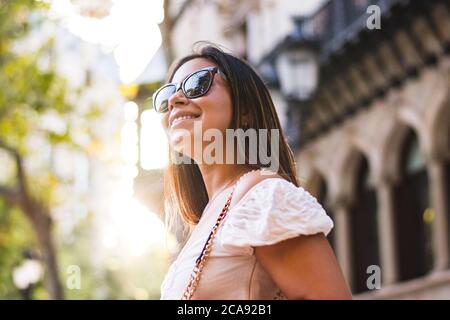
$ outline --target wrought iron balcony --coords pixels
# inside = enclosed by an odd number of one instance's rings
[[[300,141],[292,148],[297,149],[326,132],[362,108],[369,106],[374,99],[381,97],[392,88],[400,86],[408,77],[415,77],[425,66],[435,64],[443,56],[449,53],[450,41],[447,29],[446,18],[450,11],[450,3],[445,0],[329,0],[311,16],[293,18],[297,28],[271,50],[262,60],[259,65],[260,72],[269,84],[282,89],[292,113],[300,113],[301,123],[290,121],[285,129],[289,132],[299,132],[299,137],[291,137],[291,141]],[[286,75],[278,66],[288,51],[293,58],[293,50],[300,57],[300,51],[314,50],[319,68],[319,80],[313,94],[306,100],[294,102],[288,92],[284,92],[282,83],[295,83],[302,80],[306,73]],[[372,13],[367,10],[370,5],[378,5],[380,15],[381,29],[370,30],[367,26],[367,21]],[[299,65],[296,59],[288,58],[287,60],[298,64],[291,66],[290,70],[300,70]],[[294,130],[288,126],[301,127]]]
[[[368,17],[367,8],[372,5],[379,6],[381,15],[385,16],[393,6],[401,2],[406,3],[411,0],[331,0],[324,3],[324,5],[312,15],[307,17],[299,17],[295,19],[297,26],[298,39],[313,39],[319,42],[320,46],[321,61],[325,60],[332,54],[340,50],[344,44],[356,38],[359,32],[366,28],[366,22]]]

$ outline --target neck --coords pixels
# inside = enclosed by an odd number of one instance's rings
[[[247,165],[233,164],[210,164],[212,165],[201,164],[199,166],[205,185],[209,199],[212,199],[217,192],[222,188],[228,184],[231,186],[233,182],[237,179],[243,174],[251,169]]]

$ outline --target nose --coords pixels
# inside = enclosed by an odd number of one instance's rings
[[[184,94],[181,88],[182,87],[178,87],[176,92],[169,97],[168,102],[168,108],[169,112],[172,110],[175,105],[186,104],[188,103],[188,100]]]

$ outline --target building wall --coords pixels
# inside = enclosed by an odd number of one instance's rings
[[[307,14],[316,9],[324,0],[303,2],[284,0],[257,0],[243,1],[229,0],[221,1],[193,0],[176,24],[172,33],[172,47],[176,59],[191,52],[192,46],[196,41],[208,40],[221,45],[231,50],[240,57],[248,53],[248,61],[257,62],[279,41],[288,33],[293,30],[294,26],[291,17],[295,15]],[[241,29],[246,25],[246,33]]]
[[[247,18],[248,28],[248,35],[247,37],[249,61],[256,63],[260,61],[264,55],[268,53],[271,49],[289,33],[294,30],[293,16],[308,15],[318,8],[325,0],[313,1],[300,1],[278,0],[261,0],[252,10],[248,12]]]
[[[194,42],[209,40],[231,50],[239,50],[243,45],[240,35],[225,34],[225,30],[227,21],[225,12],[228,1],[221,5],[215,1],[194,0],[177,22],[172,33],[172,46],[174,54],[174,58],[177,59],[192,52]]]
[[[98,46],[84,42],[64,28],[48,23],[49,27],[43,29],[44,35],[38,34],[34,37],[53,37],[55,42],[53,63],[55,64],[58,75],[66,79],[70,95],[66,98],[75,107],[70,116],[74,141],[84,148],[79,150],[63,145],[52,147],[38,134],[32,136],[29,142],[31,150],[35,150],[36,158],[31,159],[32,166],[29,171],[36,176],[44,166],[50,165],[53,172],[65,182],[58,187],[58,195],[63,199],[62,206],[52,207],[52,214],[57,224],[60,240],[71,244],[75,227],[89,215],[93,213],[93,231],[90,241],[91,249],[89,256],[93,265],[101,265],[104,260],[104,245],[103,232],[105,223],[108,223],[112,188],[117,181],[121,166],[120,131],[124,122],[123,109],[124,99],[118,90],[119,82],[117,67],[112,56],[102,52]],[[99,107],[100,116],[94,120],[86,119],[85,115],[94,107]],[[50,113],[49,125],[63,121]]]
[[[370,107],[349,119],[341,125],[300,151],[297,157],[299,173],[306,188],[311,188],[318,175],[325,180],[328,188],[328,196],[325,200],[334,213],[338,259],[347,279],[351,279],[352,266],[349,204],[354,202],[356,192],[353,183],[357,165],[355,159],[361,152],[369,161],[370,180],[377,192],[381,265],[383,284],[389,288],[378,292],[374,296],[398,298],[411,297],[441,297],[450,290],[448,278],[444,277],[438,286],[426,286],[429,275],[418,282],[422,284],[401,286],[396,290],[391,289],[398,283],[395,263],[396,259],[393,219],[394,213],[392,201],[395,196],[390,188],[400,175],[398,161],[402,147],[399,137],[406,128],[412,128],[418,137],[421,153],[426,163],[430,188],[430,200],[435,214],[433,248],[436,259],[431,279],[435,273],[439,274],[448,268],[448,195],[444,171],[445,164],[450,162],[449,134],[450,130],[450,59],[446,58],[435,68],[426,69],[418,78],[410,81],[397,90],[393,90],[383,99],[375,101]],[[371,297],[367,293],[360,296],[366,298]],[[411,287],[415,287],[412,293],[408,293]]]

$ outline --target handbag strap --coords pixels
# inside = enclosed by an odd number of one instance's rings
[[[238,179],[229,195],[225,204],[215,223],[201,252],[199,256],[196,261],[196,264],[192,272],[186,289],[182,296],[182,300],[190,300],[192,297],[197,287],[200,280],[201,274],[212,249],[212,245],[217,233],[217,231],[228,212],[231,201],[236,187],[242,178],[252,172],[260,170],[261,169],[254,169],[244,174]]]

